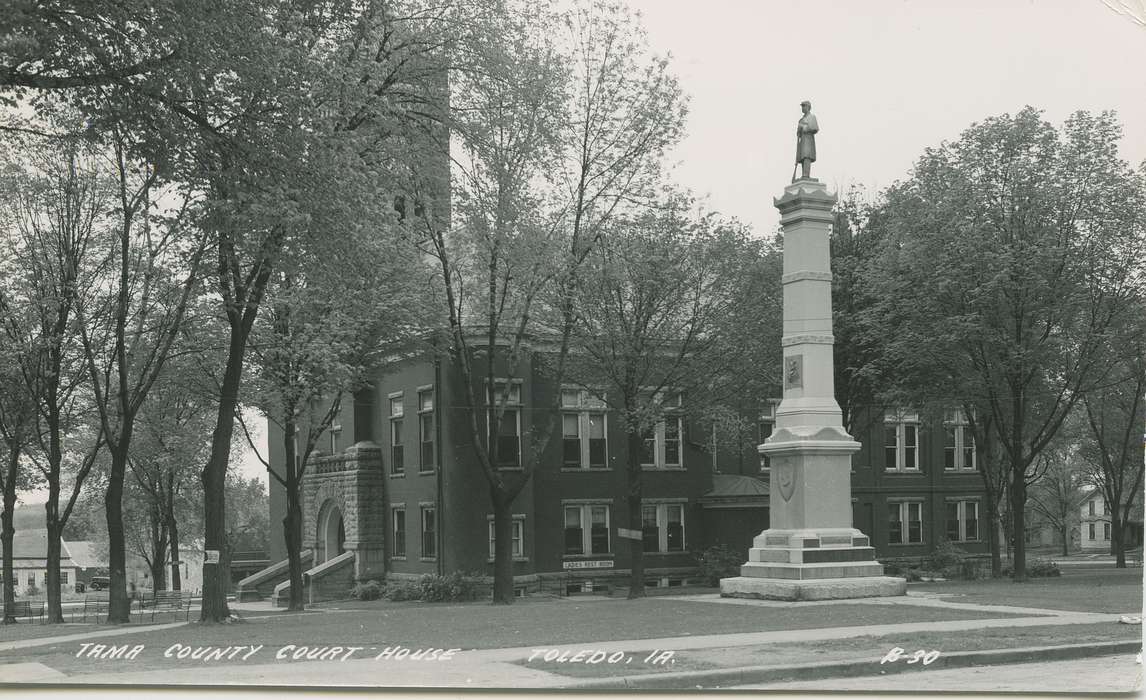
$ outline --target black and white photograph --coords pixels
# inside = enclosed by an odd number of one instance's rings
[[[436,691],[446,698],[499,693],[821,695],[1133,695],[1141,692],[1146,421],[1146,0],[0,0],[0,693],[264,697]]]

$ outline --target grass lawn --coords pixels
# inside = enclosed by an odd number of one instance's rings
[[[523,601],[509,607],[478,603],[464,605],[375,602],[325,605],[325,614],[261,616],[238,624],[203,626],[195,624],[168,630],[102,638],[93,641],[103,645],[144,644],[146,649],[134,660],[77,658],[81,641],[0,652],[0,663],[36,661],[70,674],[114,672],[172,667],[191,668],[204,665],[197,660],[164,657],[164,653],[174,643],[190,646],[264,645],[264,649],[245,663],[240,656],[210,664],[274,663],[274,652],[288,644],[316,646],[330,645],[366,647],[355,658],[370,656],[386,646],[457,648],[464,650],[580,643],[585,642],[843,626],[862,626],[900,622],[1000,618],[1008,615],[927,607],[873,604],[808,606],[789,608],[732,605],[675,600],[668,596],[631,601],[620,599]]]
[[[1143,607],[1143,572],[1141,568],[1070,571],[1065,568],[1061,577],[1031,579],[1025,583],[1014,583],[1009,579],[920,583],[909,584],[909,591],[958,594],[948,600],[967,603],[1020,606],[1086,612],[1139,613]]]
[[[765,665],[790,666],[820,662],[869,659],[876,665],[894,647],[905,649],[908,658],[917,650],[951,652],[1139,640],[1141,636],[1141,626],[1112,623],[1075,625],[1055,625],[1013,628],[988,628],[958,633],[909,633],[890,636],[868,636],[844,639],[678,651],[666,664],[644,663],[651,649],[627,652],[632,662],[587,664],[521,660],[518,665],[576,678],[598,678],[653,673],[692,671]]]

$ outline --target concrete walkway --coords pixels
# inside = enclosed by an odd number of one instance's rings
[[[189,661],[186,667],[123,673],[91,674],[63,677],[54,671],[37,678],[33,669],[21,669],[24,682],[71,683],[229,685],[402,687],[547,688],[577,685],[581,680],[519,665],[535,653],[537,647],[461,650],[448,660],[418,661],[373,658],[376,651],[365,650],[371,657],[338,661],[274,661],[241,665],[211,665],[209,678],[205,678],[204,666]],[[826,640],[932,631],[965,631],[988,628],[1103,623],[1116,624],[1120,615],[1107,613],[1086,613],[1007,606],[992,606],[945,601],[933,595],[911,595],[896,599],[883,598],[872,602],[969,610],[984,610],[1024,615],[1012,618],[945,621],[726,634],[698,635],[559,645],[545,647],[574,653],[583,650],[636,653],[657,649],[677,651]],[[836,604],[832,602],[794,603],[721,598],[716,594],[678,597],[699,603],[770,606],[798,606]],[[63,638],[26,641],[37,643],[57,643]],[[234,607],[258,614],[266,610]]]

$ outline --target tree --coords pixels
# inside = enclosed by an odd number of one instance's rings
[[[1088,468],[1089,480],[1102,491],[1106,503],[1110,505],[1111,531],[1111,552],[1116,558],[1116,567],[1125,568],[1125,531],[1132,509],[1142,502],[1144,463],[1140,433],[1146,423],[1146,325],[1140,315],[1112,334],[1106,347],[1111,367],[1107,383],[1085,394],[1082,405],[1086,428],[1081,451]],[[1138,309],[1143,309],[1141,298]]]
[[[285,488],[288,511],[282,523],[287,547],[290,586],[288,610],[303,610],[302,527],[302,484],[309,461],[321,436],[328,430],[339,413],[344,395],[362,389],[381,345],[427,327],[423,319],[418,318],[425,294],[413,288],[413,272],[421,268],[413,247],[380,230],[366,230],[360,237],[339,242],[338,247],[324,246],[316,235],[317,245],[293,257],[296,262],[281,266],[278,282],[268,302],[268,314],[256,328],[252,343],[253,388],[251,402],[282,430],[285,461],[280,472],[260,456],[271,477]],[[396,218],[377,222],[378,229],[397,226]]]
[[[1070,555],[1071,532],[1079,521],[1079,505],[1082,499],[1082,471],[1076,462],[1077,444],[1065,444],[1046,449],[1038,458],[1039,465],[1037,478],[1030,485],[1030,504],[1035,513],[1041,516],[1054,529],[1060,540],[1063,556]]]
[[[604,233],[579,274],[581,284],[576,301],[578,322],[572,348],[570,376],[617,415],[626,432],[626,500],[629,529],[646,533],[642,539],[629,539],[631,576],[629,598],[644,597],[644,554],[651,528],[654,545],[659,535],[655,513],[650,527],[643,505],[643,471],[682,463],[684,443],[682,413],[692,401],[694,412],[710,395],[725,398],[713,381],[721,377],[736,382],[724,361],[739,355],[720,352],[731,341],[719,332],[730,328],[726,321],[745,301],[746,281],[763,252],[739,230],[722,225],[714,216],[689,216],[690,201],[676,199],[629,220],[616,220]]]
[[[1030,107],[1015,115],[990,118],[965,130],[958,141],[925,151],[909,179],[890,189],[885,210],[890,233],[879,268],[869,279],[880,300],[878,313],[898,370],[931,377],[937,385],[960,388],[953,396],[989,424],[1006,463],[1015,552],[1014,580],[1026,580],[1024,526],[1027,485],[1034,464],[1080,398],[1105,382],[1102,355],[1103,338],[1132,309],[1134,251],[1143,249],[1144,179],[1117,157],[1120,128],[1113,114],[1075,113],[1058,132]]]
[[[511,382],[518,372],[530,336],[542,329],[560,340],[551,376],[560,384],[575,318],[573,303],[578,270],[616,211],[648,197],[665,149],[679,137],[684,108],[680,92],[664,60],[650,55],[637,19],[619,7],[578,2],[568,13],[554,18],[543,9],[528,15],[509,3],[495,3],[487,22],[460,44],[468,60],[459,63],[451,80],[454,120],[462,152],[455,165],[462,174],[454,191],[459,225],[447,234],[441,222],[425,216],[422,234],[436,262],[449,328],[446,338],[449,361],[461,380],[459,401],[466,414],[475,460],[488,484],[494,519],[494,602],[512,603],[512,503],[532,476],[532,464],[547,446],[554,423],[543,414],[533,427],[531,443],[518,471],[501,471],[497,435],[506,411]],[[548,309],[539,302],[543,289],[561,290]]]
[[[27,366],[27,358],[21,355],[28,348],[12,347],[5,341],[0,347],[0,385],[8,389],[0,393],[0,442],[3,461],[0,465],[0,496],[2,500],[0,515],[0,547],[3,551],[3,568],[0,574],[3,579],[3,599],[4,613],[3,624],[14,624],[17,620],[14,609],[15,591],[15,579],[13,569],[14,555],[13,544],[15,530],[13,520],[18,492],[30,489],[35,482],[35,473],[28,464],[24,453],[33,443],[35,404],[27,393],[19,390],[20,384],[17,368]],[[0,332],[0,337],[7,341],[19,339],[19,330],[6,325]],[[5,305],[4,289],[0,287],[0,309]],[[0,319],[5,319],[6,314],[0,310]],[[14,331],[15,339],[7,332]]]
[[[187,210],[193,196],[178,186],[165,186],[170,175],[160,163],[169,160],[161,155],[150,161],[135,162],[129,154],[141,150],[129,135],[113,124],[107,137],[109,174],[115,181],[116,208],[113,233],[92,250],[106,265],[97,291],[76,309],[94,403],[110,458],[105,505],[109,551],[109,623],[130,622],[130,601],[127,595],[126,552],[123,518],[123,498],[137,416],[166,363],[183,324],[190,300],[198,293],[208,238],[202,230],[187,224]],[[154,562],[165,558],[167,524],[159,503],[153,502],[152,520],[157,528],[155,550],[148,558]]]
[[[103,443],[102,431],[84,422],[90,417],[91,401],[82,388],[83,364],[76,318],[78,306],[97,284],[98,263],[90,253],[96,239],[102,235],[109,206],[109,189],[93,159],[92,149],[85,142],[72,138],[11,151],[4,165],[0,204],[4,237],[0,263],[5,270],[3,300],[0,311],[8,342],[22,349],[16,369],[20,384],[9,388],[35,405],[34,453],[28,453],[47,482],[46,525],[48,531],[46,586],[49,622],[63,622],[60,585],[61,534]],[[71,489],[61,509],[61,496]]]

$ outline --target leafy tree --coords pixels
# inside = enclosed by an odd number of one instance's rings
[[[1070,554],[1071,531],[1079,522],[1079,506],[1082,496],[1083,472],[1077,462],[1077,444],[1062,444],[1060,439],[1060,444],[1049,447],[1038,458],[1037,478],[1031,481],[1029,506],[1053,528],[1060,540],[1063,557]]]
[[[467,414],[473,454],[489,486],[495,530],[494,602],[512,603],[511,505],[532,476],[532,464],[545,449],[555,424],[543,414],[533,426],[531,445],[520,471],[501,471],[497,438],[511,384],[495,381],[517,377],[530,335],[544,329],[561,340],[552,375],[560,385],[575,317],[573,301],[578,269],[616,212],[649,196],[665,149],[679,137],[684,109],[680,91],[664,60],[650,55],[638,20],[620,7],[585,2],[554,18],[544,7],[528,13],[518,4],[494,3],[487,22],[460,44],[465,48],[451,83],[456,128],[462,153],[455,163],[461,175],[454,190],[459,225],[449,234],[427,215],[423,232],[429,252],[436,258],[448,324],[448,360],[461,379],[460,404]],[[543,289],[560,289],[556,302],[547,308],[540,302]],[[539,329],[538,316],[552,317]],[[481,343],[480,360],[472,344]]]
[[[381,344],[409,335],[426,325],[419,315],[425,290],[413,288],[413,273],[420,268],[413,246],[396,241],[394,236],[377,231],[364,231],[359,238],[342,242],[336,247],[318,245],[293,257],[296,262],[280,267],[278,283],[267,302],[268,314],[256,328],[252,343],[253,387],[251,402],[282,430],[285,462],[280,472],[261,457],[270,475],[285,488],[288,509],[282,524],[287,545],[290,587],[289,610],[304,609],[301,553],[303,515],[301,507],[303,477],[318,441],[338,415],[345,395],[363,388]],[[378,222],[379,228],[396,226],[396,220]]]
[[[578,316],[569,376],[610,407],[626,432],[626,500],[629,530],[647,530],[642,505],[645,464],[683,464],[684,437],[680,415],[690,402],[694,411],[707,399],[726,397],[713,382],[720,378],[737,381],[730,370],[738,368],[739,353],[721,353],[731,340],[720,333],[731,328],[729,321],[743,305],[755,260],[763,258],[761,247],[735,228],[726,226],[711,216],[689,217],[690,202],[677,199],[629,220],[618,219],[605,231],[580,272],[581,287],[576,300]],[[644,597],[644,539],[630,539],[630,598]],[[664,423],[662,441],[653,436],[657,423]]]
[[[1133,308],[1133,264],[1143,245],[1144,179],[1117,157],[1120,128],[1113,114],[1075,113],[1058,132],[1030,107],[1017,114],[991,118],[968,128],[958,141],[927,150],[908,179],[889,190],[885,210],[889,234],[882,255],[869,280],[880,302],[874,315],[890,342],[885,347],[901,373],[931,378],[935,385],[959,390],[950,396],[989,426],[1005,459],[1014,539],[1014,579],[1026,580],[1024,525],[1027,485],[1036,461],[1080,398],[1106,382],[1102,339]]]
[[[1086,425],[1081,452],[1086,463],[1090,482],[1099,488],[1111,509],[1111,552],[1116,558],[1116,567],[1125,568],[1125,532],[1132,510],[1142,503],[1144,464],[1140,434],[1146,422],[1146,326],[1140,312],[1138,317],[1111,335],[1107,347],[1110,370],[1107,384],[1094,389],[1083,396],[1082,407]],[[1146,308],[1140,297],[1138,309]]]
[[[97,284],[98,262],[90,251],[103,233],[110,205],[108,185],[94,161],[92,149],[83,141],[67,139],[58,142],[34,144],[8,151],[0,182],[0,226],[4,235],[0,252],[4,288],[0,314],[7,342],[23,351],[17,356],[17,384],[7,388],[35,405],[34,448],[27,454],[45,478],[49,494],[45,506],[48,535],[46,585],[49,622],[63,623],[60,583],[61,534],[103,443],[102,431],[89,425],[91,401],[82,388],[83,368],[76,309]]]

